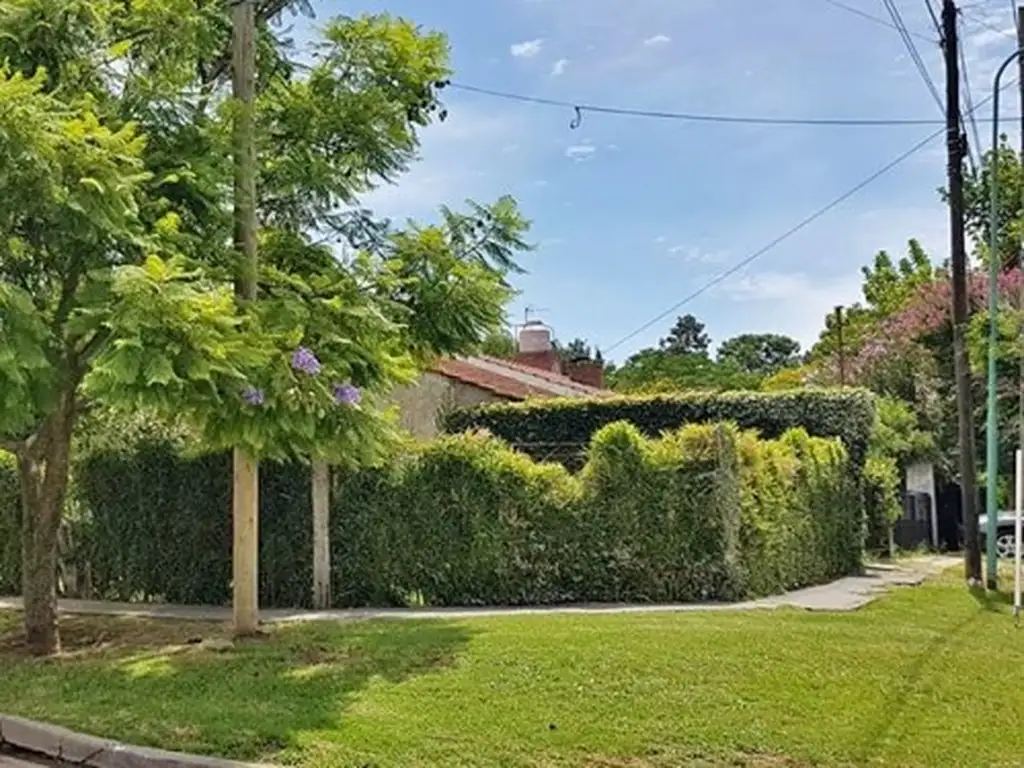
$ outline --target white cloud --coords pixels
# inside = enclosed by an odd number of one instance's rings
[[[708,251],[695,246],[689,246],[680,244],[668,248],[668,253],[677,256],[682,255],[683,260],[690,263],[710,265],[724,263],[728,258],[730,254],[726,251]]]
[[[578,162],[584,161],[592,157],[596,152],[596,147],[591,144],[584,143],[582,144],[569,146],[565,152],[565,156]]]
[[[519,58],[532,58],[540,54],[543,46],[543,39],[539,38],[533,40],[516,43],[510,46],[510,51],[513,56]]]
[[[646,38],[643,42],[644,46],[653,47],[666,45],[671,42],[671,38],[664,34],[659,34]]]
[[[561,58],[554,62],[551,72],[551,76],[559,76],[564,74],[569,63],[569,60],[565,58]]]
[[[713,294],[722,297],[743,307],[743,314],[763,325],[766,314],[770,316],[772,331],[792,336],[807,349],[817,339],[825,316],[839,305],[847,305],[859,298],[859,274],[842,278],[815,278],[803,272],[763,271],[729,279],[713,290]]]
[[[667,237],[663,235],[662,235],[655,237],[654,242],[657,244],[662,244],[666,242],[667,241]]]

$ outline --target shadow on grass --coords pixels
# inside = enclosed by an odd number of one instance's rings
[[[0,666],[0,711],[56,723],[81,731],[138,744],[246,760],[267,760],[299,748],[304,737],[319,732],[343,733],[345,710],[365,687],[375,681],[395,683],[443,669],[454,662],[471,637],[465,626],[433,621],[294,624],[273,628],[267,637],[228,645],[222,625],[127,619],[64,617],[62,623],[66,651],[51,660],[30,659],[20,650],[18,632],[0,622]]]
[[[980,607],[987,611],[996,613],[1003,612],[1006,606],[1012,606],[1013,602],[1013,598],[1012,594],[1001,591],[990,591],[981,586],[971,586],[969,591]]]

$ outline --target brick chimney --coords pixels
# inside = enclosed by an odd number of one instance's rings
[[[603,373],[604,375],[604,368],[603,364],[589,360],[581,360],[577,361],[570,361],[564,365],[564,374],[575,382],[600,389],[604,389]]]
[[[553,373],[562,373],[562,361],[560,356],[553,347],[550,329],[538,322],[532,322],[525,325],[519,333],[518,342],[519,350],[514,359],[519,364]]]

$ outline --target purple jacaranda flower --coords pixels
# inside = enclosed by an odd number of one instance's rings
[[[321,364],[313,352],[309,349],[305,347],[299,347],[293,354],[291,363],[294,370],[301,371],[312,376],[317,375],[321,370]]]
[[[358,404],[361,398],[361,394],[359,389],[350,383],[336,384],[333,389],[333,395],[336,402],[340,405],[352,406]]]
[[[255,406],[263,406],[265,401],[263,391],[254,387],[249,387],[244,390],[242,396],[243,400],[250,405]]]

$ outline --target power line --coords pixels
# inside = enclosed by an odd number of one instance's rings
[[[642,333],[747,266],[811,224],[893,169],[937,138],[945,133],[946,129],[942,127],[925,138],[844,193],[806,217],[797,224],[722,273],[710,280],[678,302],[611,345],[604,348],[606,354],[614,350]],[[990,95],[976,104],[973,109],[979,109],[994,98]],[[1000,90],[1015,84],[1009,83]]]
[[[941,25],[937,14],[933,7],[931,0],[925,0],[925,4],[934,27],[940,39],[942,38],[942,34]]]
[[[910,56],[938,107],[940,112],[944,112],[944,103],[916,46],[906,27],[901,14],[894,0],[883,0],[883,4],[888,11],[898,31]]]
[[[575,115],[570,127],[578,127],[584,113],[588,113],[694,122],[784,126],[880,127],[887,126],[935,126],[945,123],[941,119],[919,118],[812,118],[730,115],[651,110],[582,103],[527,95],[481,87],[459,82],[450,82],[447,87],[466,92],[512,101],[560,108],[572,111]]]
[[[891,22],[870,13],[849,5],[839,0],[824,0],[822,1],[846,11],[894,30],[899,31],[898,27],[894,26]],[[914,32],[908,30],[909,34],[917,38],[933,44],[938,41],[925,35]]]
[[[960,8],[960,11],[963,16],[970,19],[981,26],[997,34],[1013,38],[1015,34],[1009,30],[1001,29],[979,14]],[[1014,6],[1014,13],[1016,13],[1016,9]]]
[[[966,113],[962,112],[960,118],[962,132],[966,133],[966,122],[970,123],[973,141],[973,145],[968,142],[968,158],[972,173],[975,173],[980,166],[982,147],[981,139],[975,114],[975,110],[969,78],[967,60],[963,46],[958,46],[961,72],[964,90]]]

